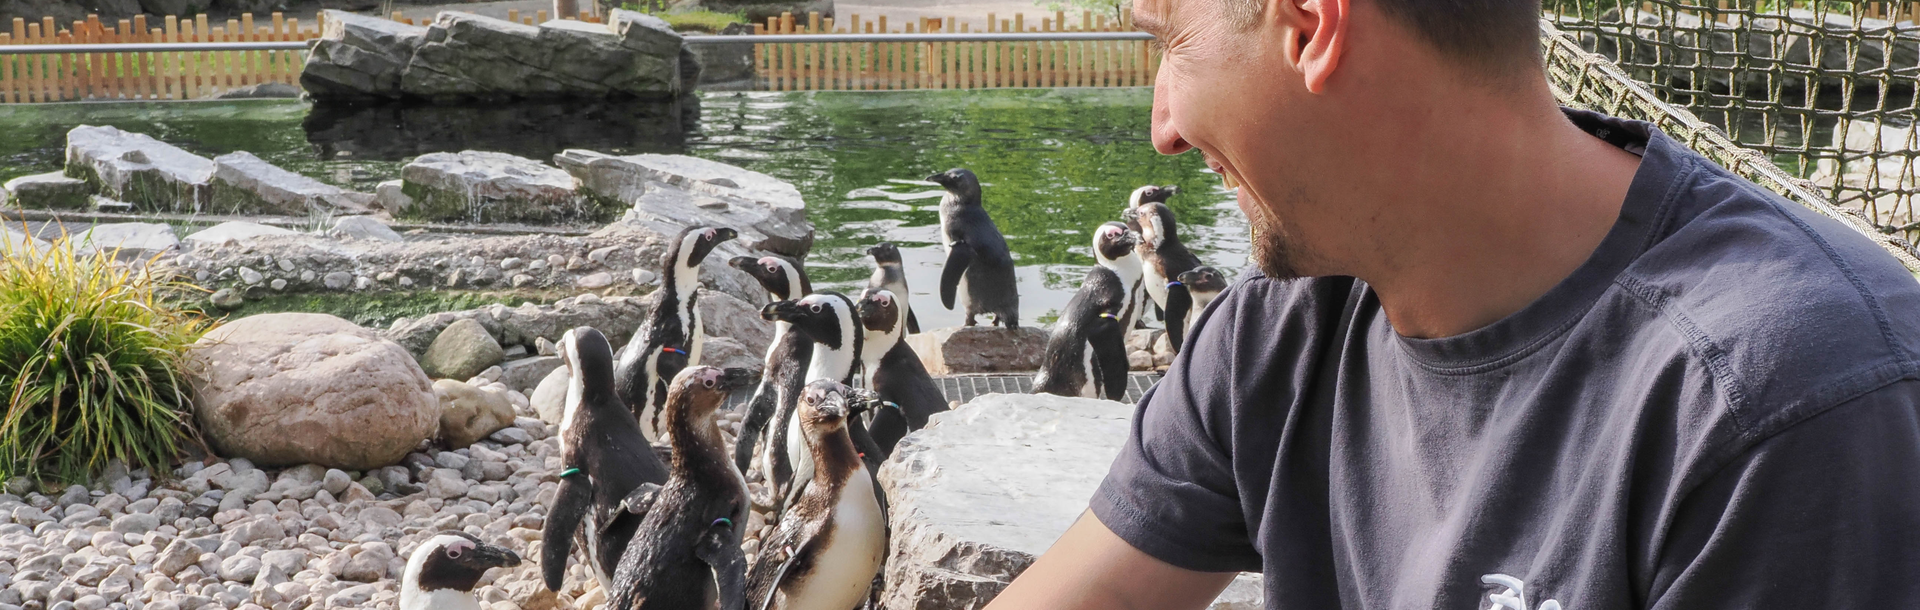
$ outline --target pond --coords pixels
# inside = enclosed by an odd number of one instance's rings
[[[144,133],[206,156],[241,150],[322,181],[365,190],[378,181],[395,178],[407,157],[436,150],[489,149],[545,159],[559,148],[578,147],[613,153],[677,152],[731,163],[791,181],[804,194],[819,234],[808,266],[818,288],[857,291],[872,268],[864,249],[883,239],[901,244],[918,315],[929,328],[959,324],[960,313],[941,309],[936,288],[944,257],[937,241],[939,190],[921,178],[954,167],[969,167],[982,178],[985,205],[1007,237],[1017,265],[1024,323],[1048,322],[1070,297],[1091,263],[1090,232],[1102,222],[1117,219],[1131,190],[1145,184],[1176,184],[1183,192],[1170,202],[1180,220],[1183,240],[1208,264],[1231,271],[1245,265],[1247,226],[1228,193],[1195,153],[1171,157],[1155,154],[1149,142],[1150,89],[1029,89],[965,91],[714,93],[702,95],[690,132],[672,134],[673,117],[650,117],[618,107],[576,107],[557,113],[503,114],[494,109],[424,121],[393,115],[341,118],[296,101],[264,101],[0,106],[0,178],[59,169],[66,131],[79,124],[104,124]],[[372,126],[343,136],[341,126],[357,121]]]

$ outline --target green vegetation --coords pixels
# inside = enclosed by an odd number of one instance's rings
[[[729,25],[736,23],[746,23],[745,12],[726,13],[704,10],[676,11],[659,9],[650,1],[645,3],[628,2],[621,5],[623,9],[651,14],[665,20],[674,30],[682,32],[691,31],[707,33],[718,33]]]
[[[81,482],[99,473],[111,459],[164,474],[184,444],[198,440],[190,413],[190,389],[184,376],[189,346],[213,326],[208,319],[170,306],[164,295],[184,288],[134,266],[112,264],[108,253],[76,258],[62,243],[43,252],[7,247],[0,251],[0,385],[8,393],[5,417],[0,422],[0,479],[23,475],[40,481]]]

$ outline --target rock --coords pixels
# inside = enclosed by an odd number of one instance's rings
[[[563,365],[556,368],[543,378],[530,396],[530,407],[543,422],[558,426],[564,416],[566,394],[570,380],[570,370]]]
[[[403,348],[345,320],[323,314],[285,313],[252,316],[229,323],[207,334],[196,344],[194,356],[200,365],[194,376],[196,418],[208,440],[221,455],[245,457],[261,465],[313,463],[348,470],[364,470],[396,463],[437,427],[440,409],[429,379]]]
[[[907,336],[906,341],[919,356],[930,374],[938,376],[965,373],[1036,371],[1048,337],[1047,331],[1032,327],[1006,328],[982,326],[941,328]]]
[[[575,286],[584,289],[597,289],[606,287],[612,285],[613,281],[612,274],[605,272],[598,272],[587,275],[581,277],[575,281]]]
[[[245,555],[234,555],[223,560],[220,565],[218,573],[223,580],[234,582],[251,582],[257,577],[262,566],[261,561],[257,558]]]
[[[1134,408],[1117,402],[1043,395],[984,395],[955,410],[935,415],[925,428],[910,435],[880,469],[878,478],[889,500],[891,535],[881,606],[890,609],[976,608],[984,605],[1045,550],[1085,511],[1086,505],[1127,437]],[[1246,585],[1235,586],[1213,608],[1259,608],[1258,595],[1245,607]],[[1032,464],[1048,464],[1048,469],[1033,469]]]
[[[296,235],[297,232],[287,229],[243,221],[229,221],[192,233],[183,239],[191,245],[209,244],[213,245],[241,243],[261,237],[271,236]]]
[[[328,607],[343,608],[361,607],[379,591],[373,584],[363,584],[342,589],[327,598],[326,603]]]
[[[433,470],[426,483],[427,493],[433,497],[440,498],[455,498],[465,495],[469,489],[470,485],[459,473],[452,469],[441,468]]]
[[[210,204],[207,210],[217,214],[263,214],[305,217],[343,212],[363,212],[372,201],[372,195],[351,192],[275,166],[248,152],[240,151],[216,157],[210,185]]]
[[[370,239],[391,242],[403,242],[404,238],[385,224],[377,219],[370,216],[348,216],[339,219],[328,232],[329,236],[337,238],[344,237],[350,237],[356,239]]]
[[[805,202],[795,186],[770,176],[723,163],[681,155],[648,154],[616,156],[585,150],[567,150],[555,156],[554,163],[580,180],[580,190],[587,197],[632,209],[630,219],[671,236],[681,227],[696,225],[733,227],[741,233],[739,241],[752,248],[801,258],[810,250],[812,229],[806,218]]]
[[[210,303],[217,308],[228,311],[234,310],[244,304],[244,298],[241,291],[229,288],[225,288],[214,292],[209,299]]]
[[[742,368],[760,372],[764,367],[764,352],[756,353],[738,341],[727,337],[708,337],[702,348],[701,365],[725,368]]]
[[[453,379],[441,379],[433,382],[433,390],[439,398],[441,409],[439,438],[449,447],[463,448],[511,424],[513,420],[513,406],[503,393],[486,391]]]
[[[1150,371],[1154,369],[1155,361],[1154,355],[1145,350],[1137,350],[1128,353],[1129,370],[1140,371]]]
[[[47,242],[8,228],[0,228],[0,247],[8,248],[15,252],[24,252],[27,248],[39,252],[44,252],[52,246]]]
[[[100,252],[110,253],[118,260],[127,261],[146,260],[178,251],[179,243],[170,225],[158,223],[118,223],[97,225],[73,237],[70,242],[76,255],[85,256]]]
[[[504,362],[498,381],[509,388],[524,394],[532,394],[545,378],[562,365],[562,359],[557,356],[537,356]]]
[[[324,490],[333,495],[338,496],[344,493],[352,482],[348,474],[338,469],[329,469],[324,476],[322,486]]]
[[[184,539],[175,539],[159,555],[154,564],[154,568],[157,572],[169,576],[174,576],[184,569],[197,563],[199,556],[203,553],[202,549]]]
[[[681,39],[663,20],[641,14],[616,10],[604,25],[558,19],[532,26],[482,16],[448,11],[440,13],[401,76],[400,95],[439,101],[586,98],[635,98],[668,101],[689,88],[683,83],[680,65]]]
[[[375,205],[393,215],[403,215],[411,206],[414,200],[403,193],[403,180],[389,180],[381,182],[376,186]]]
[[[292,85],[276,82],[266,82],[225,91],[212,96],[212,99],[226,100],[239,99],[288,99],[300,97],[302,90]],[[233,0],[234,4],[249,5],[237,8],[236,13],[262,13],[269,12],[273,6],[273,2],[262,0]]]
[[[282,291],[287,287],[288,283],[286,279],[282,278],[275,278],[269,282],[269,286],[276,291]]]
[[[189,213],[198,212],[206,201],[208,185],[215,168],[212,161],[142,134],[126,132],[114,127],[81,125],[68,132],[65,175],[85,180],[99,194],[114,200],[127,202],[142,210]]]
[[[336,271],[327,273],[322,279],[323,286],[330,290],[344,290],[353,284],[354,278],[350,273]]]
[[[773,323],[762,318],[759,314],[760,308],[727,293],[715,291],[704,291],[698,301],[705,334],[710,337],[727,337],[740,342],[750,353],[764,355],[771,345],[773,332]]]
[[[382,333],[417,354],[423,354],[443,330],[458,320],[469,319],[478,322],[496,336],[523,345],[535,338],[557,340],[568,330],[582,326],[591,326],[602,331],[614,345],[621,345],[630,339],[651,308],[650,301],[644,298],[583,295],[549,305],[508,309],[498,306],[455,312],[433,314],[399,325]],[[495,312],[507,312],[496,317]]]
[[[321,15],[323,26],[320,38],[313,43],[300,76],[300,87],[317,100],[349,100],[394,99],[399,98],[401,77],[415,50],[425,42],[426,28],[406,24],[379,17],[364,16],[337,10],[324,10]]]
[[[111,523],[111,530],[123,534],[145,534],[159,527],[160,521],[158,516],[151,514],[125,514],[113,519]]]
[[[462,319],[448,325],[434,340],[421,359],[422,366],[430,377],[442,379],[468,379],[504,360],[504,350],[484,326],[472,319]]]
[[[93,190],[84,180],[68,177],[59,171],[50,173],[24,176],[7,181],[0,193],[0,201],[19,208],[36,209],[79,210],[87,208]]]
[[[433,153],[420,156],[402,168],[403,192],[415,202],[406,212],[406,217],[433,221],[558,223],[565,222],[604,222],[613,218],[620,208],[594,204],[574,192],[575,181],[567,172],[524,158],[498,152],[465,151],[457,153]]]

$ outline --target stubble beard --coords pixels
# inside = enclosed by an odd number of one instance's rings
[[[1270,279],[1289,280],[1308,276],[1301,268],[1301,257],[1299,249],[1283,225],[1265,205],[1257,202],[1249,207],[1249,221],[1253,231],[1251,242],[1253,260],[1261,272]]]

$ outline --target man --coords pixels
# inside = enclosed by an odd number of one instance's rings
[[[1153,144],[1167,155],[1198,148],[1228,181],[1255,229],[1255,271],[1215,301],[1167,376],[1140,404],[1131,436],[1083,518],[997,599],[991,608],[1202,608],[1239,571],[1262,571],[1268,608],[1545,609],[1920,608],[1920,284],[1867,238],[1733,176],[1644,124],[1557,108],[1541,70],[1535,2],[1523,0],[1136,0],[1135,19],[1166,44],[1153,110]]]

